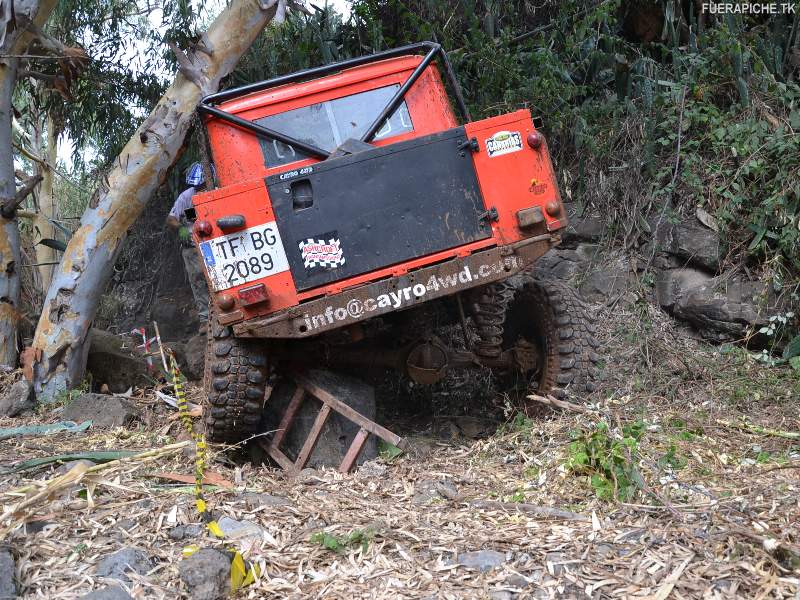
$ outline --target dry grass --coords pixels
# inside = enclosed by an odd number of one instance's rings
[[[620,304],[602,315],[607,362],[605,389],[594,398],[597,414],[549,413],[521,419],[486,440],[417,440],[415,452],[391,462],[373,461],[347,477],[331,471],[306,472],[296,481],[287,480],[282,472],[234,462],[218,453],[210,468],[236,485],[234,490],[209,489],[207,496],[215,513],[260,524],[264,537],[252,543],[237,542],[246,556],[262,565],[263,575],[239,598],[576,598],[580,597],[717,598],[798,598],[800,582],[800,441],[722,426],[717,420],[736,422],[746,413],[752,422],[784,431],[798,431],[797,380],[785,371],[766,369],[739,352],[722,355],[676,334],[670,321],[644,304]],[[125,545],[139,547],[154,557],[154,569],[128,586],[135,598],[185,598],[177,572],[183,546],[196,540],[173,541],[168,534],[173,525],[196,522],[190,489],[147,476],[159,471],[192,474],[192,459],[179,450],[148,461],[131,460],[93,474],[91,499],[84,498],[87,479],[27,508],[21,516],[30,522],[9,536],[25,598],[77,598],[104,583],[93,575],[96,563]],[[586,476],[568,471],[569,443],[575,430],[591,433],[602,420],[616,436],[625,425],[640,421],[645,431],[630,459],[644,480],[644,489],[627,503],[599,501]],[[151,394],[137,399],[147,415],[146,424],[136,430],[17,439],[5,442],[0,453],[2,465],[74,449],[158,449],[178,438],[180,426]],[[505,563],[484,574],[457,564],[458,553],[483,549],[505,553]],[[0,492],[53,478],[53,468],[33,473],[0,475]],[[267,493],[289,499],[283,507],[255,503],[245,492]],[[535,507],[553,507],[583,516],[573,519],[544,517]],[[325,531],[342,546],[328,551],[311,537]],[[51,412],[24,420],[37,423],[58,418]],[[5,509],[21,498],[1,495]],[[360,543],[346,543],[353,533]],[[209,539],[201,544],[222,545]]]

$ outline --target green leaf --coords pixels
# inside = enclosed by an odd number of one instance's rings
[[[788,360],[790,365],[797,374],[800,375],[800,356],[795,356]]]
[[[800,356],[800,335],[797,335],[788,343],[784,350],[782,355],[784,359],[790,360]]]
[[[59,240],[48,238],[44,238],[39,241],[39,244],[63,252],[66,250],[67,244],[64,242]]]
[[[379,454],[382,459],[387,462],[391,462],[402,454],[403,450],[396,446],[392,444],[381,439],[378,439],[378,446]]]
[[[47,457],[32,459],[18,463],[9,472],[18,472],[30,470],[53,463],[63,463],[76,460],[90,460],[98,464],[132,456],[139,452],[134,451],[97,451],[93,452],[76,453],[56,455]]]

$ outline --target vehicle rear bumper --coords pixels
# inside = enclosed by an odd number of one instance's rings
[[[402,275],[344,290],[337,294],[318,298],[273,314],[233,325],[234,333],[239,337],[262,338],[307,338],[391,312],[408,309],[427,301],[461,292],[471,288],[506,279],[528,268],[542,255],[560,242],[559,234],[553,233],[529,238],[508,246],[496,247],[476,252],[464,257],[458,257]]]

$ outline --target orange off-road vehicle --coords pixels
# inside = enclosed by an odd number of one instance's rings
[[[596,345],[584,306],[568,287],[535,277],[531,268],[536,260],[560,241],[559,232],[567,223],[545,141],[526,109],[472,122],[444,51],[435,43],[420,43],[224,91],[205,98],[199,108],[205,124],[217,188],[193,197],[197,219],[192,232],[206,270],[212,306],[205,382],[209,403],[205,412],[208,438],[231,443],[256,432],[271,370],[281,362],[392,367],[418,382],[429,384],[441,379],[449,368],[489,367],[540,393],[584,393],[592,389]],[[448,343],[433,333],[438,326],[460,324],[464,341]],[[462,124],[451,108],[448,87]]]

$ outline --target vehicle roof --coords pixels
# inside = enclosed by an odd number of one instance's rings
[[[407,71],[411,71],[420,64],[424,57],[417,55],[411,55],[382,60],[345,69],[336,73],[301,82],[288,83],[272,88],[255,92],[223,102],[218,105],[220,109],[233,114],[245,111],[342,87],[368,80]]]

